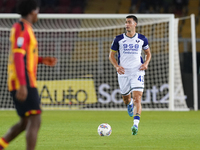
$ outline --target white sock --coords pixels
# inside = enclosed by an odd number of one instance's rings
[[[131,97],[131,100],[129,104],[130,105],[134,104],[133,103],[133,99]]]
[[[139,122],[141,120],[136,119],[134,119],[134,126],[135,124],[138,128]]]

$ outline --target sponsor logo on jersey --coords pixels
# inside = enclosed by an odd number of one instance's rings
[[[134,44],[136,45],[132,44],[123,44],[123,49],[124,47],[123,53],[128,54],[138,54],[139,44]]]
[[[24,42],[24,38],[22,37],[18,37],[17,42],[18,49],[19,48],[21,48]]]

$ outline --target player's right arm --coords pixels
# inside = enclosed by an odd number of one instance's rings
[[[11,33],[11,39],[12,51],[13,55],[14,63],[15,68],[17,77],[19,81],[20,86],[19,89],[17,89],[16,95],[15,95],[18,100],[23,101],[26,99],[28,93],[27,90],[26,82],[25,67],[24,57],[26,53],[26,49],[27,45],[29,42],[29,38],[30,38],[27,31],[25,29],[23,25],[23,24],[18,23],[13,27],[12,32],[14,33]]]
[[[124,74],[125,72],[124,68],[121,66],[119,66],[115,58],[116,51],[110,50],[109,59],[112,64],[116,69],[116,71],[120,74]]]
[[[119,45],[117,37],[116,37],[113,42],[110,50],[109,59],[112,64],[116,69],[116,71],[120,74],[124,74],[125,72],[124,68],[122,66],[118,65],[117,60],[116,62],[115,55],[116,53],[119,49]]]

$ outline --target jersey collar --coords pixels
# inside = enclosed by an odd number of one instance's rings
[[[29,25],[30,26],[32,26],[32,24],[25,19],[22,18],[19,20]]]
[[[127,36],[126,33],[124,33],[126,37],[131,38],[131,39],[135,37],[137,34],[136,32],[135,35],[132,37]]]

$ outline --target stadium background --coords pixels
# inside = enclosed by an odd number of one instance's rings
[[[196,44],[197,56],[197,68],[199,83],[200,81],[200,58],[200,40],[200,19],[199,15],[200,13],[199,9],[200,5],[200,0],[166,0],[160,1],[154,0],[150,1],[146,0],[38,0],[40,7],[40,13],[51,14],[59,14],[63,13],[70,14],[122,14],[134,13],[153,14],[155,13],[160,14],[172,13],[175,14],[175,17],[179,18],[195,14],[196,18],[196,36],[197,40]],[[178,32],[179,42],[179,50],[181,69],[182,78],[185,95],[187,95],[187,104],[189,108],[193,109],[193,88],[192,90],[193,84],[187,79],[192,78],[192,62],[191,43],[191,39],[190,20],[186,19],[179,22],[179,28]],[[0,13],[16,13],[16,0],[0,0]],[[81,76],[89,73],[92,67],[93,71],[96,67],[94,65],[90,65],[88,71],[77,70],[73,70],[71,75],[67,75],[69,79],[76,76]],[[98,71],[94,71],[97,73],[92,75],[95,78],[101,79],[102,84],[104,81],[104,73],[99,77]],[[73,69],[66,65],[63,69],[63,73],[67,70],[64,68]],[[111,74],[115,73],[111,67],[106,69],[111,70]],[[72,44],[69,44],[68,50],[73,48]],[[99,86],[97,82],[95,82],[96,90]],[[81,64],[78,65],[74,68],[81,68]],[[112,79],[105,81],[106,82],[113,82]],[[104,61],[104,66],[109,62]],[[71,56],[66,56],[65,60]],[[115,90],[111,87],[110,91]],[[76,75],[72,74],[76,71]],[[199,101],[199,109],[200,107],[200,99]],[[49,77],[48,80],[52,80]],[[121,97],[118,94],[117,97]],[[200,86],[198,89],[200,90]]]
[[[132,125],[132,120],[128,117],[127,112],[123,111],[44,111],[42,115],[42,126],[40,131],[36,149],[41,150],[64,150],[68,149],[75,150],[98,150],[103,149],[114,150],[123,149],[158,150],[162,149],[167,150],[177,150],[181,149],[190,150],[196,150],[200,149],[199,141],[200,139],[200,132],[199,128],[200,122],[200,111],[179,112],[161,111],[143,111],[140,124],[138,136],[131,136],[130,128]],[[197,56],[198,70],[197,69],[199,82],[200,80],[200,53],[200,8],[200,0],[144,0],[39,0],[41,8],[40,13],[54,13],[81,14],[97,13],[112,14],[145,13],[150,14],[157,13],[174,13],[176,17],[183,17],[188,16],[193,13],[196,17]],[[190,27],[190,20],[182,20],[179,24],[179,51],[184,91],[188,97],[187,102],[189,108],[193,109],[193,94],[191,82],[192,74],[191,34],[189,29]],[[14,124],[18,119],[17,115],[14,111],[2,110],[0,113],[0,135],[2,136],[7,131],[11,124]],[[15,5],[17,0],[0,0],[0,13],[16,13]],[[107,138],[98,136],[97,130],[98,124],[106,122],[111,125],[113,131],[110,137]],[[25,133],[23,133],[13,141],[6,150],[18,150],[25,149]],[[5,85],[6,79],[1,76],[1,87]],[[53,71],[50,69],[45,69],[46,74]],[[7,66],[7,62],[2,62],[3,66]],[[5,73],[5,67],[0,71]],[[47,76],[50,81],[52,76]],[[74,77],[74,74],[69,75]],[[0,91],[2,95],[5,94]],[[9,104],[11,101],[7,100]],[[0,52],[2,56],[4,54]],[[116,73],[111,71],[110,73]]]

